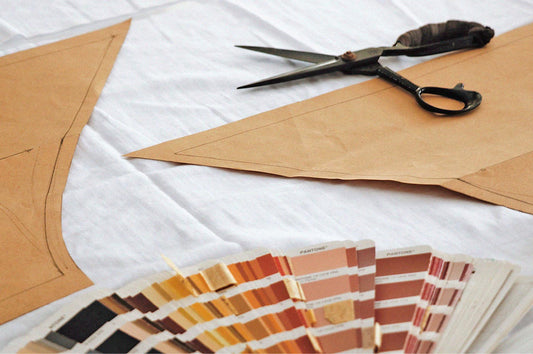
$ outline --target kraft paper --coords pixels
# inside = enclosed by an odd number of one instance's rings
[[[0,59],[0,137],[0,229],[2,244],[2,256],[0,260],[0,324],[92,284],[78,268],[69,255],[62,238],[61,227],[62,194],[65,186],[71,161],[80,133],[90,116],[125,38],[131,22],[127,22],[77,37],[5,56]]]
[[[533,214],[533,99],[533,24],[498,36],[484,48],[453,53],[436,58],[402,71],[402,75],[423,86],[452,87],[462,81],[467,89],[479,91],[483,96],[482,105],[466,115],[448,117],[438,116],[421,109],[410,94],[380,79],[375,79],[300,102],[289,105],[220,127],[134,152],[125,156],[270,173],[290,177],[305,177],[350,180],[389,180],[413,184],[438,185],[486,201]]]

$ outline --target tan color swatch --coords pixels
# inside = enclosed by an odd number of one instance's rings
[[[351,180],[390,180],[404,183],[438,185],[490,202],[533,214],[533,120],[531,116],[533,112],[533,23],[497,37],[484,48],[448,54],[404,70],[402,75],[424,86],[452,87],[462,81],[467,89],[479,91],[483,96],[483,102],[477,109],[465,115],[449,117],[437,116],[421,109],[410,94],[380,79],[375,79],[244,119],[221,127],[164,143],[128,154],[128,156],[269,173],[290,177],[304,177]]]
[[[202,271],[202,273],[209,287],[213,291],[217,291],[225,289],[232,286],[237,285],[237,282],[228,268],[224,263],[218,263]]]
[[[80,270],[70,257],[62,239],[61,226],[62,194],[65,186],[72,157],[81,131],[91,114],[127,33],[131,21],[128,21],[111,27],[51,44],[5,56],[0,58],[0,108],[0,181],[0,225],[2,245],[2,256],[0,260],[0,324],[92,284]]]
[[[325,305],[323,308],[324,310],[324,316],[329,322],[333,324],[337,324],[346,322],[351,321],[355,319],[354,311],[354,307],[353,300],[349,299]]]
[[[290,298],[294,300],[295,301],[306,301],[306,299],[304,293],[300,284],[295,279],[291,278],[282,278]]]

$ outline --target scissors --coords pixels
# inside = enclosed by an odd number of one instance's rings
[[[246,46],[237,45],[237,47],[302,61],[315,63],[312,65],[239,87],[238,89],[248,88],[279,83],[332,72],[339,71],[345,74],[356,74],[381,77],[406,90],[414,96],[417,102],[423,109],[437,114],[452,115],[469,112],[480,105],[482,97],[478,92],[465,90],[463,84],[459,83],[451,89],[439,87],[420,87],[387,67],[382,65],[377,61],[383,56],[423,56],[471,48],[479,48],[485,46],[494,35],[494,31],[490,28],[475,22],[470,22],[451,20],[443,23],[429,24],[402,34],[393,46],[386,47],[373,47],[355,51],[348,51],[339,56],[316,53],[266,47]],[[464,104],[461,109],[450,109],[437,107],[427,102],[428,95],[438,95]]]

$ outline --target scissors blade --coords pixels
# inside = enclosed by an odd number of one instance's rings
[[[331,55],[309,52],[291,50],[272,48],[268,47],[248,46],[236,45],[236,47],[255,51],[278,56],[312,63],[318,63],[327,61],[332,60],[336,58],[335,56]]]
[[[302,78],[333,72],[342,70],[346,67],[346,63],[341,59],[336,58],[328,61],[309,66],[292,71],[282,74],[267,78],[253,83],[238,87],[237,89],[256,87],[261,86],[285,82]]]

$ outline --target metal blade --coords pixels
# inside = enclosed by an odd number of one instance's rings
[[[279,49],[267,47],[247,46],[236,45],[236,47],[260,52],[264,53],[297,60],[313,63],[318,63],[335,59],[336,56],[324,54],[291,50]]]
[[[263,80],[259,81],[246,85],[238,87],[237,89],[256,87],[260,86],[285,82],[298,79],[341,70],[346,67],[346,63],[340,59],[335,59],[329,61],[314,65],[309,66],[299,69],[282,74],[267,78]]]

